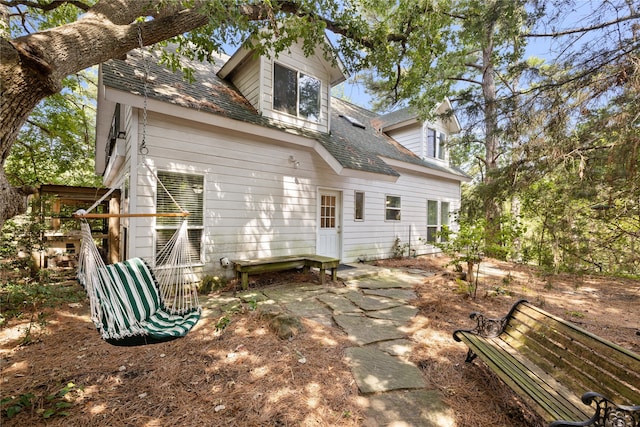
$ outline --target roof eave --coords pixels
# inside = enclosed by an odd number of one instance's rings
[[[451,171],[451,172],[430,168],[425,165],[420,165],[406,162],[386,157],[380,157],[384,162],[395,169],[402,169],[414,172],[452,180],[462,182],[470,182],[472,178],[464,174],[462,174]]]

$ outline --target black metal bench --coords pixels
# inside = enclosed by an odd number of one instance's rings
[[[640,356],[628,350],[584,330],[571,323],[552,315],[522,299],[513,306],[507,316],[501,319],[490,319],[479,313],[472,313],[470,317],[478,322],[473,330],[456,330],[453,334],[454,340],[464,342],[469,348],[466,361],[470,362],[478,357],[553,427],[570,426],[606,426],[619,427],[640,426]]]
[[[249,273],[261,273],[286,270],[297,268],[303,268],[306,272],[312,267],[319,269],[321,284],[325,284],[325,273],[326,269],[330,269],[333,282],[337,280],[337,270],[340,259],[311,254],[302,254],[304,255],[282,256],[245,260],[233,260],[236,276],[241,282],[242,289],[248,289],[248,277]]]

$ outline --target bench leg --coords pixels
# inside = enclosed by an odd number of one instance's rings
[[[241,284],[242,289],[244,290],[248,289],[248,272],[242,272],[241,275],[242,275]]]
[[[333,267],[331,270],[332,281],[335,282],[337,281],[337,268]]]
[[[325,276],[326,272],[324,268],[320,267],[320,279],[321,285],[324,285],[325,283]]]
[[[477,355],[473,350],[469,349],[466,356],[465,363],[471,363],[477,356]]]

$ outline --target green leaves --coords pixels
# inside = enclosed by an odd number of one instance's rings
[[[15,185],[35,185],[43,183],[78,185],[99,185],[99,180],[95,177],[93,169],[95,127],[95,69],[65,79],[65,87],[61,93],[48,97],[38,105],[21,131],[5,165],[5,170],[10,181]]]

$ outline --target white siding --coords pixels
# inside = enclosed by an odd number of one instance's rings
[[[250,55],[237,69],[232,78],[234,84],[248,101],[259,111],[261,110],[260,101],[260,59]]]
[[[395,129],[387,132],[388,135],[420,157],[424,157],[426,154],[426,142],[424,138],[422,125],[418,123],[415,123],[399,129]]]
[[[204,175],[205,190],[204,258],[206,271],[220,270],[220,257],[236,259],[316,252],[317,196],[319,187],[342,190],[343,209],[342,262],[352,262],[360,258],[372,259],[392,256],[393,243],[396,237],[407,243],[411,226],[412,246],[420,254],[434,250],[419,243],[419,237],[426,235],[426,200],[432,199],[450,202],[452,211],[459,208],[460,187],[458,182],[405,174],[395,183],[338,177],[317,154],[307,149],[286,145],[259,137],[249,138],[207,125],[149,112],[146,139],[149,152],[148,160],[153,169]],[[136,212],[154,212],[156,183],[145,167],[138,167]],[[131,256],[153,257],[153,219],[135,219],[137,228]],[[402,199],[402,220],[397,222],[384,221],[384,203],[386,194],[400,195]],[[365,191],[365,221],[353,221],[354,190]],[[293,155],[299,163],[297,169],[288,161]]]
[[[411,233],[411,248],[416,250],[417,255],[438,252],[435,248],[421,243],[420,238],[426,238],[426,208],[428,199],[450,202],[451,212],[460,209],[460,182],[451,181],[403,173],[397,182],[393,183],[380,181],[374,182],[367,180],[352,178],[345,179],[332,174],[328,168],[323,167],[319,172],[322,177],[321,185],[343,189],[343,249],[342,258],[344,262],[351,262],[361,259],[369,260],[374,259],[387,258],[393,255],[392,247],[396,237],[400,238],[401,244],[408,243]],[[401,221],[385,221],[385,201],[387,195],[401,196]],[[354,221],[354,205],[355,191],[361,191],[365,193],[364,221]]]

